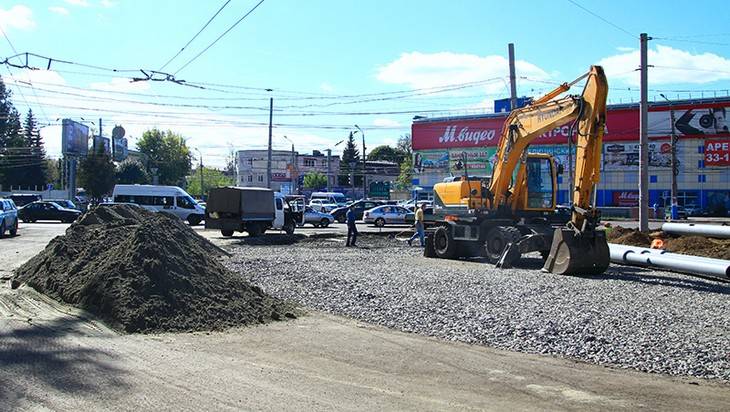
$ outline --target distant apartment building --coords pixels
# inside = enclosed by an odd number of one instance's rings
[[[327,155],[315,150],[312,154],[300,154],[296,152],[277,150],[273,150],[271,166],[271,188],[276,191],[290,192],[292,176],[297,185],[301,187],[304,175],[313,171],[328,175],[328,160]],[[244,187],[269,187],[267,176],[268,150],[239,150],[236,157],[237,185]],[[330,185],[334,186],[339,169],[340,157],[332,155],[329,160],[329,169],[331,173],[329,177]]]

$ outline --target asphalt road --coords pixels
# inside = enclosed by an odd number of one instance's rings
[[[651,410],[724,410],[730,402],[730,386],[603,367],[553,357],[522,354],[407,334],[343,318],[314,312],[297,320],[223,332],[146,335],[118,335],[86,313],[52,301],[27,288],[11,290],[5,280],[0,289],[0,409],[15,410],[252,410],[586,410],[646,409]],[[54,236],[62,233],[67,224],[24,224],[18,237],[0,240],[0,258],[5,275],[41,249]],[[231,244],[212,231],[200,231],[220,244]]]

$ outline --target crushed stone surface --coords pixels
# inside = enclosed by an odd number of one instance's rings
[[[113,328],[125,332],[154,332],[215,330],[282,319],[295,316],[290,310],[290,305],[271,297],[222,265],[219,258],[223,251],[195,232],[178,218],[161,213],[153,213],[131,205],[101,205],[85,214],[67,229],[65,235],[54,238],[45,249],[15,271],[14,285],[24,283],[53,298],[87,310],[106,322]]]
[[[230,249],[234,255],[226,264],[248,281],[260,285],[265,292],[282,299],[289,299],[308,307],[408,332],[522,352],[545,354],[576,359],[603,365],[642,371],[730,382],[730,284],[648,269],[612,265],[603,276],[561,276],[539,272],[543,261],[538,257],[524,256],[517,268],[500,270],[487,263],[476,261],[429,259],[422,257],[422,249],[385,237],[360,234],[357,248],[344,248],[344,238],[287,239],[281,246],[270,240],[260,244],[241,241]]]

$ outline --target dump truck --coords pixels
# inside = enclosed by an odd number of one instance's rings
[[[252,237],[260,235],[269,229],[283,230],[288,234],[293,234],[298,220],[301,220],[301,211],[284,196],[267,188],[245,187],[224,187],[211,189],[209,192],[205,215],[205,229],[218,229],[223,236],[232,236],[234,232],[245,232]]]
[[[528,106],[513,110],[505,120],[491,177],[476,179],[470,177],[434,185],[434,226],[428,233],[425,255],[429,257],[450,258],[482,256],[501,267],[509,267],[525,253],[540,252],[545,262],[544,270],[560,274],[603,273],[609,264],[609,252],[604,231],[598,229],[601,214],[591,203],[592,195],[600,178],[600,158],[605,125],[608,82],[601,66],[592,66],[588,72],[572,82],[563,84]],[[569,139],[573,139],[573,130],[577,131],[574,176],[570,189],[571,203],[567,213],[556,205],[557,177],[563,170],[551,155],[527,152],[530,144],[543,133],[570,123]],[[582,80],[586,81],[582,94],[557,98]],[[468,170],[464,169],[464,176],[468,176]]]

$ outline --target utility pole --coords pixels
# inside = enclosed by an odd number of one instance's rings
[[[268,134],[268,143],[267,166],[267,186],[270,190],[272,187],[271,183],[272,177],[272,133],[273,111],[273,97],[270,97],[269,125]],[[267,89],[270,93],[273,89]]]
[[[367,199],[367,184],[366,161],[366,152],[365,139],[365,135],[362,129],[357,125],[354,126],[361,132],[362,140],[362,145],[363,149],[362,153],[363,177],[362,175],[363,182],[363,199]]]
[[[646,233],[649,229],[648,224],[648,159],[648,69],[647,44],[650,39],[645,32],[640,34],[640,128],[639,185],[639,230]]]
[[[331,192],[331,182],[330,184],[331,176],[331,149],[329,148],[325,150],[327,151],[327,192]]]
[[[516,83],[515,60],[514,43],[508,43],[509,62],[510,92],[511,97],[510,102],[510,110],[515,110],[517,107],[517,96]]]
[[[678,171],[677,152],[677,140],[678,142],[675,126],[675,114],[672,102],[663,94],[660,94],[670,105],[671,139],[671,189],[670,202],[678,197],[678,189],[677,178],[679,170]]]
[[[295,186],[298,192],[298,186],[297,181],[298,173],[296,173],[298,170],[297,159],[295,153],[294,142],[285,135],[283,138],[291,143],[291,168],[290,172],[291,184],[291,190],[290,194],[295,194]]]
[[[204,199],[204,184],[203,169],[203,165],[202,152],[197,148],[194,150],[198,151],[199,155],[199,161],[200,159],[199,165],[199,169],[201,192],[201,199],[205,200]]]

